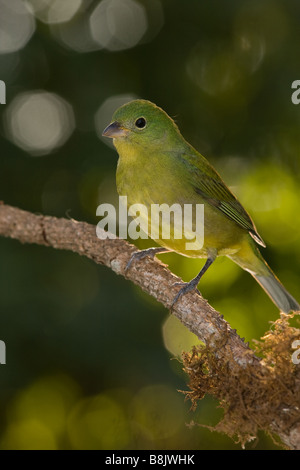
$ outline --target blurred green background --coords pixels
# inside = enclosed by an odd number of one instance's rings
[[[278,276],[293,295],[300,300],[300,187],[300,107],[291,103],[292,82],[300,78],[300,4],[298,0],[205,1],[147,0],[0,0],[0,79],[6,83],[6,104],[0,104],[0,200],[32,212],[83,220],[97,225],[96,208],[102,202],[116,202],[115,173],[117,154],[101,134],[117,106],[136,97],[149,99],[163,108],[175,119],[185,138],[211,161],[253,217],[259,232],[267,244],[264,255]],[[24,246],[13,240],[0,239],[0,339],[6,342],[7,364],[0,366],[0,449],[240,449],[231,439],[198,426],[186,427],[192,421],[213,425],[223,416],[213,399],[206,397],[194,413],[179,391],[188,389],[180,360],[180,352],[189,350],[198,340],[160,305],[129,282],[77,255],[38,246]],[[258,339],[278,316],[278,311],[253,278],[227,259],[219,259],[201,281],[201,292],[247,340]],[[161,257],[175,273],[187,281],[196,274],[203,262],[169,254]],[[258,442],[249,444],[247,448],[275,449],[270,438],[260,433]],[[152,246],[148,240],[139,247]]]

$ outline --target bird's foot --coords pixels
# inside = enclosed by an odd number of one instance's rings
[[[126,272],[131,266],[133,262],[142,260],[146,257],[150,257],[152,259],[154,258],[156,254],[162,253],[170,250],[160,247],[152,247],[154,248],[150,248],[143,250],[134,252],[126,266],[125,271]]]
[[[195,278],[196,279],[193,279],[189,282],[177,282],[172,286],[182,286],[182,287],[177,294],[174,299],[172,303],[171,308],[172,309],[177,301],[183,296],[192,291],[195,290],[200,294],[201,293],[197,290],[197,286],[199,282],[199,279]]]
[[[189,282],[184,283],[178,282],[180,283],[176,283],[173,285],[179,285],[183,286],[179,291],[175,297],[172,303],[171,308],[172,309],[177,301],[179,300],[179,298],[191,291],[196,290],[199,294],[200,296],[200,292],[197,289],[197,287],[201,278],[213,262],[216,256],[212,256],[208,257],[203,267],[196,277],[194,278]]]

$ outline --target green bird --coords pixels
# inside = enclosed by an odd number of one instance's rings
[[[135,253],[128,264],[128,269],[132,262],[150,256],[167,251],[174,251],[188,257],[206,258],[206,262],[197,276],[188,283],[184,283],[175,298],[174,303],[184,294],[197,288],[200,279],[217,256],[227,256],[254,277],[281,311],[287,313],[300,310],[300,305],[280,282],[262,257],[257,245],[266,247],[250,216],[226,185],[220,176],[207,160],[184,139],[174,121],[160,108],[147,100],[134,100],[120,107],[113,115],[111,124],[103,131],[103,136],[111,137],[119,155],[116,178],[118,194],[127,197],[128,206],[135,204],[144,205],[140,212],[141,228],[148,233],[156,233],[152,237],[160,246]],[[193,249],[187,248],[187,243],[195,233],[196,226],[195,215],[191,216],[192,220],[190,231],[178,237],[178,218],[169,216],[169,237],[162,237],[161,219],[154,218],[151,211],[152,207],[168,208],[173,207],[183,207],[187,204],[193,206],[204,205],[204,240],[194,244]]]

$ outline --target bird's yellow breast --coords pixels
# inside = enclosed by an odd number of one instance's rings
[[[139,203],[143,205],[140,210],[138,222],[143,231],[161,245],[186,256],[193,257],[206,257],[209,251],[214,250],[220,255],[231,255],[238,251],[241,239],[247,234],[238,225],[219,212],[217,208],[211,206],[197,193],[193,189],[184,178],[184,170],[178,162],[174,165],[174,156],[167,152],[158,153],[135,146],[123,139],[114,142],[119,154],[116,179],[118,193],[123,196],[127,196],[128,207]],[[204,205],[204,243],[202,244],[201,237],[194,238],[195,249],[187,248],[195,236],[196,226],[195,217],[191,224],[186,224],[192,227],[192,231],[182,231],[184,220],[178,229],[178,220],[171,212],[169,222],[167,216],[164,220],[164,224],[169,224],[169,233],[169,238],[162,237],[162,217],[157,223],[157,218],[153,218],[152,205],[162,205],[166,204],[169,208],[175,204],[181,206],[183,216],[185,205],[193,205],[193,218],[196,213],[195,204]],[[158,236],[151,236],[154,232]],[[178,231],[181,230],[182,238]]]

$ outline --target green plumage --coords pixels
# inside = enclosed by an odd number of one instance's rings
[[[151,204],[168,204],[168,206],[190,204],[204,204],[204,245],[192,251],[186,249],[185,239],[179,240],[174,236],[167,240],[158,237],[154,240],[163,247],[190,257],[207,257],[205,266],[198,276],[182,289],[182,294],[196,287],[201,276],[217,256],[226,255],[243,268],[251,273],[281,310],[287,312],[300,309],[299,304],[285,289],[265,262],[255,243],[265,246],[250,216],[226,185],[220,176],[204,157],[198,152],[182,137],[176,124],[164,111],[149,101],[135,100],[119,108],[113,116],[113,122],[105,129],[103,136],[112,137],[119,156],[117,171],[117,187],[120,195],[127,196],[129,205],[139,203],[150,209]],[[146,210],[143,215],[146,224],[151,222],[150,210]],[[176,227],[173,221],[172,228],[175,234]]]

